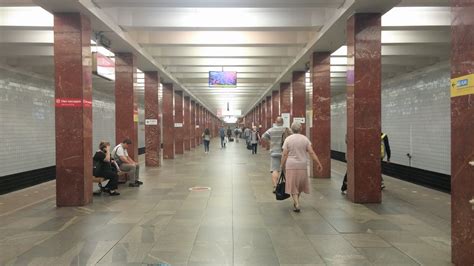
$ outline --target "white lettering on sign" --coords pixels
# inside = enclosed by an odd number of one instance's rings
[[[146,119],[145,121],[145,125],[158,125],[158,120],[156,119]]]
[[[183,123],[175,123],[174,126],[175,128],[179,128],[183,127]]]
[[[305,118],[303,117],[296,117],[292,120],[295,121],[296,121],[302,124],[306,123],[305,122]]]

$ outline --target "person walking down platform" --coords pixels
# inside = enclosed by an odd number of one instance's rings
[[[322,166],[317,156],[314,151],[308,138],[300,133],[301,129],[301,124],[296,121],[290,126],[294,134],[286,138],[286,139],[283,145],[283,150],[281,164],[282,171],[285,171],[286,181],[285,192],[291,195],[293,199],[294,212],[300,212],[300,196],[302,192],[309,194],[310,192],[310,187],[307,169],[308,157],[308,153],[317,164],[318,171],[322,171]]]
[[[281,117],[277,117],[276,121],[274,126],[266,131],[262,136],[262,140],[270,143],[270,172],[272,176],[273,188],[273,192],[275,192],[275,188],[280,174],[280,168],[282,149],[282,140],[286,127],[283,127],[283,120]]]
[[[260,137],[259,133],[256,129],[256,126],[254,126],[251,132],[250,137],[250,143],[252,146],[252,154],[257,154],[257,150],[258,142],[260,141]]]
[[[381,160],[383,163],[383,160],[386,156],[387,158],[387,163],[390,163],[391,153],[390,145],[389,142],[388,135],[382,132],[381,135]],[[385,187],[383,178],[381,172],[381,189],[383,190]]]
[[[222,127],[219,130],[219,134],[221,142],[221,148],[225,148],[226,143],[225,142],[226,130],[225,132],[224,126],[220,126]]]
[[[204,149],[206,154],[209,153],[209,149],[211,137],[209,128],[207,128],[204,130],[204,134],[203,132],[202,136],[204,144]]]

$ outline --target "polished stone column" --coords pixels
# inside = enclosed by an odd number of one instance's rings
[[[145,98],[144,96],[145,104],[145,146],[146,150],[145,157],[145,165],[148,167],[156,167],[160,166],[161,156],[161,123],[159,115],[159,109],[158,90],[160,82],[158,72],[154,71],[149,72],[145,72]]]
[[[91,32],[90,19],[78,13],[54,13],[54,59],[55,81],[55,112],[56,190],[56,206],[82,206],[92,202],[92,105],[92,83],[90,38]]]
[[[174,120],[175,126],[175,154],[184,154],[184,130],[183,126],[184,122],[183,97],[183,91],[176,91],[174,97],[175,95],[175,116]]]
[[[468,84],[472,89],[452,88],[451,101],[451,218],[452,244],[452,262],[456,265],[474,265],[474,204],[468,202],[474,200],[474,167],[468,164],[474,160],[473,148],[474,144],[474,124],[473,83],[472,77]],[[451,19],[452,23],[451,34],[451,78],[465,80],[466,76],[474,74],[474,0],[451,0]],[[456,84],[457,80],[453,80],[452,84]],[[465,93],[456,94],[463,90]]]
[[[191,138],[190,140],[191,132],[191,104],[190,97],[185,95],[184,100],[184,147],[185,151],[190,151],[191,145]]]
[[[136,57],[130,53],[116,53],[115,56],[115,108],[116,142],[119,143],[128,137],[133,142],[128,147],[127,151],[129,155],[134,161],[138,161],[138,111],[134,86],[136,79]]]
[[[200,139],[200,131],[202,126],[201,124],[200,115],[201,111],[201,107],[197,102],[196,104],[196,126],[195,135],[194,137],[196,142],[196,146],[198,146],[201,144]]]
[[[260,103],[258,104],[257,115],[257,120],[258,122],[257,127],[259,130],[260,126],[261,124],[262,126],[262,103]]]
[[[287,124],[291,125],[291,103],[292,103],[291,98],[291,92],[292,88],[291,87],[291,83],[280,83],[280,114],[286,113],[290,113],[290,120]]]
[[[317,171],[316,164],[313,164],[313,176],[319,178],[331,178],[331,109],[330,111],[331,103],[330,68],[330,52],[316,52],[318,53],[313,53],[311,63],[311,78],[313,86],[313,95],[312,102],[313,118],[312,144],[316,153],[320,160],[323,167],[322,171]]]
[[[174,159],[175,155],[175,139],[174,116],[174,89],[172,83],[163,84],[163,108],[162,112],[163,120],[163,159]]]
[[[277,91],[272,91],[272,105],[271,110],[272,108],[272,114],[271,119],[272,123],[275,122],[277,117],[280,116],[280,93],[277,89]]]
[[[195,148],[196,146],[196,115],[195,117],[196,111],[196,104],[194,100],[191,100],[191,132],[190,136],[191,144],[191,148]]]
[[[306,119],[306,98],[305,71],[296,71],[292,73],[292,84],[291,82],[292,90],[292,106],[291,121],[293,122],[295,118],[301,118]],[[302,125],[301,134],[306,135],[306,120]],[[291,122],[290,125],[291,127]]]
[[[263,132],[260,133],[263,134],[264,130],[265,132],[267,126],[266,123],[266,102],[264,99],[261,103],[260,108],[261,108],[260,117],[260,123],[262,126]]]
[[[267,96],[266,101],[267,105],[266,106],[266,119],[267,129],[271,128],[273,126],[272,113],[272,96]]]
[[[381,203],[381,160],[380,156],[381,130],[381,14],[369,13],[371,14],[356,14],[350,17],[347,22],[347,57],[348,62],[347,71],[347,136],[348,140],[347,149],[348,198],[355,203]]]

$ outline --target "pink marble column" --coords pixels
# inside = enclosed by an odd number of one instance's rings
[[[347,22],[347,54],[348,58],[347,77],[347,135],[348,139],[347,150],[348,198],[355,203],[381,203],[381,160],[380,156],[381,114],[381,15],[373,13],[369,14],[362,13],[351,16]]]
[[[314,177],[319,178],[331,178],[331,115],[330,111],[331,103],[330,68],[330,57],[331,53],[327,52],[318,52],[313,54],[311,60],[311,78],[313,86],[313,96],[312,100],[313,120],[312,144],[316,153],[320,160],[323,167],[322,171],[317,170],[316,164],[313,165],[313,169]]]
[[[129,155],[133,160],[138,161],[138,111],[134,86],[136,78],[136,57],[130,53],[115,53],[115,60],[115,106],[116,142],[119,143],[128,138],[132,141],[127,150]]]
[[[290,121],[291,119],[291,102],[292,104],[291,97],[291,92],[292,88],[291,87],[291,83],[280,83],[280,114],[286,113],[290,113]],[[291,125],[291,122],[289,122],[287,123]]]
[[[291,121],[293,122],[294,118],[306,118],[306,96],[305,75],[305,71],[295,71],[292,75],[292,106]],[[302,124],[301,134],[306,135],[306,123]]]
[[[56,205],[60,207],[65,206],[83,206],[92,202],[92,156],[93,152],[92,145],[92,94],[91,59],[90,37],[91,33],[90,19],[78,13],[54,13],[54,58],[55,80],[55,118],[56,162]]]
[[[173,114],[174,110],[174,89],[172,83],[164,83],[163,86],[163,108],[162,112],[163,120],[163,159],[175,159],[175,137],[174,118]]]
[[[277,117],[280,116],[280,91],[278,90],[276,91],[272,91],[272,112],[272,123],[275,122]]]
[[[191,133],[190,137],[191,143],[191,148],[193,148],[193,150],[196,146],[196,115],[195,117],[196,111],[196,104],[194,100],[191,100]]]
[[[474,138],[472,137],[474,133],[474,115],[473,94],[453,97],[451,99],[451,220],[452,242],[452,262],[456,265],[474,265],[474,205],[468,202],[474,199],[474,167],[469,165],[469,162],[474,161],[474,155],[473,151],[474,143]],[[451,19],[452,23],[451,34],[451,78],[456,79],[474,73],[474,1],[470,0],[451,0]]]
[[[159,115],[159,110],[158,91],[160,82],[158,72],[154,71],[149,72],[145,72],[145,98],[144,96],[145,104],[145,146],[146,150],[145,157],[145,165],[148,167],[156,167],[160,166],[161,160],[161,123]]]
[[[262,130],[265,131],[266,129],[266,102],[265,100],[261,102],[260,109],[261,107],[260,116],[260,123],[262,126]],[[263,134],[263,132],[260,133]]]
[[[185,96],[184,99],[184,147],[185,151],[190,151],[191,145],[191,138],[190,140],[191,132],[191,105],[190,96]]]
[[[176,91],[174,97],[175,95],[175,116],[174,120],[175,126],[175,154],[184,154],[184,130],[183,126],[184,122],[183,97],[183,92],[181,91]]]
[[[201,126],[200,115],[201,107],[197,102],[196,104],[196,126],[195,135],[194,137],[196,142],[196,146],[199,146],[201,144],[200,139],[200,134]]]
[[[266,119],[267,129],[271,128],[273,126],[272,113],[272,96],[268,96],[266,99],[266,104],[267,102],[266,109]]]

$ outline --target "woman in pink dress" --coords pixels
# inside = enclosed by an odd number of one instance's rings
[[[285,171],[286,181],[285,192],[291,195],[294,202],[294,212],[300,212],[300,204],[299,200],[301,192],[308,194],[310,193],[309,177],[307,171],[307,164],[310,156],[317,164],[317,169],[321,172],[322,166],[317,156],[314,151],[308,138],[300,133],[301,129],[301,124],[296,121],[290,126],[294,134],[286,138],[283,146],[283,150],[281,164],[282,169]]]

